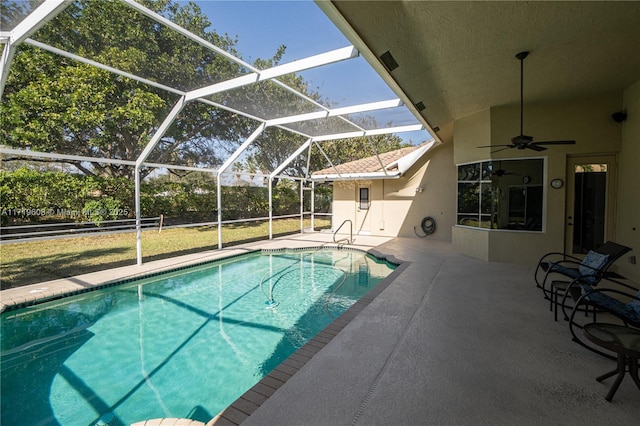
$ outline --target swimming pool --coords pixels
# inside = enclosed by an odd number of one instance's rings
[[[207,422],[320,331],[391,272],[395,266],[359,251],[345,250],[313,250],[292,252],[255,253],[169,273],[9,312],[2,314],[1,361],[2,422],[14,425],[94,425],[101,419],[112,419],[109,425],[126,424],[158,417],[184,417]]]

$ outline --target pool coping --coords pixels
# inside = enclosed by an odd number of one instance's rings
[[[208,422],[205,426],[238,426],[254,412],[303,367],[334,338],[408,267],[412,262],[401,261],[390,255],[383,255],[374,250],[369,250],[365,252],[379,259],[383,259],[398,266],[392,272],[333,321],[313,338],[286,359],[230,405]]]
[[[118,286],[149,278],[170,274],[180,271],[205,266],[212,263],[233,259],[233,258],[262,252],[262,249],[255,249],[220,257],[215,258],[193,263],[189,263],[184,265],[137,273],[126,277],[122,277],[85,287],[38,293],[31,293],[35,295],[30,298],[12,298],[7,301],[3,300],[0,303],[0,313],[8,312],[73,296],[90,292],[97,291],[111,287]]]
[[[392,256],[381,254],[373,249],[368,249],[357,247],[341,245],[330,245],[324,244],[315,246],[263,248],[246,249],[236,252],[214,256],[205,260],[187,262],[171,267],[164,267],[142,271],[108,280],[82,286],[57,286],[53,283],[52,288],[40,284],[36,284],[12,289],[2,290],[0,302],[0,314],[85,293],[96,291],[137,281],[143,279],[165,275],[188,269],[201,267],[216,262],[229,260],[237,257],[259,253],[290,252],[327,249],[332,250],[358,251],[369,254],[380,260],[399,266],[402,262]],[[23,290],[18,296],[6,297],[7,293]],[[52,282],[63,281],[68,281],[66,278]],[[24,295],[25,291],[28,291],[28,295]]]
[[[192,254],[148,262],[140,265],[129,265],[113,269],[98,271],[71,277],[63,277],[44,282],[0,290],[0,313],[14,310],[110,286],[118,285],[145,277],[154,276],[182,269],[188,268],[253,252],[280,250],[300,250],[326,248],[341,249],[352,249],[369,252],[379,259],[386,259],[393,264],[393,258],[376,252],[374,248],[392,238],[382,237],[358,236],[358,242],[352,241],[350,245],[332,242],[332,233],[313,232],[286,236],[260,242],[247,243],[214,250],[209,250]]]

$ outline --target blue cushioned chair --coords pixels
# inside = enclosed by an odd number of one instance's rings
[[[621,245],[611,241],[608,241],[596,249],[591,251],[582,259],[567,254],[556,252],[546,253],[539,261],[534,274],[534,278],[538,287],[542,289],[545,297],[550,299],[552,298],[550,286],[552,280],[559,278],[569,282],[577,280],[584,284],[595,286],[603,277],[618,278],[624,278],[608,270],[618,259],[631,250],[631,248]]]
[[[618,280],[606,277],[602,279],[607,283],[606,288],[595,288],[578,280],[574,280],[569,286],[563,300],[563,308],[566,312],[566,300],[570,297],[574,299],[574,305],[568,318],[570,331],[574,341],[594,352],[612,359],[615,357],[591,346],[585,341],[580,339],[574,330],[577,328],[582,329],[584,324],[578,322],[576,318],[576,312],[591,309],[593,313],[592,321],[596,322],[597,315],[605,313],[610,315],[608,320],[620,320],[627,326],[640,329],[640,289]]]

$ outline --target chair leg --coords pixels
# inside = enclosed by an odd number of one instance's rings
[[[631,360],[630,358],[629,372],[639,390],[640,388],[640,379],[638,375],[638,359],[634,358],[632,358]]]

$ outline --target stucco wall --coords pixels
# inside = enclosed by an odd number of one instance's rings
[[[454,164],[459,164],[487,160],[489,157],[488,150],[477,148],[481,146],[491,145],[491,110],[485,110],[456,121],[454,129]]]
[[[489,260],[489,231],[485,230],[454,226],[452,230],[452,246],[453,250],[478,259]]]
[[[400,215],[396,221],[399,225],[397,236],[416,237],[416,233],[423,235],[420,228],[421,221],[428,216],[433,218],[436,223],[436,229],[434,233],[426,238],[448,241],[452,240],[452,227],[455,223],[456,195],[456,180],[457,172],[453,162],[453,144],[446,143],[431,150],[427,155],[423,164],[414,165],[416,171],[410,169],[408,174],[413,173],[413,179],[416,183],[413,187],[413,200],[402,221]],[[422,192],[416,193],[414,188],[418,186],[424,188]],[[390,199],[392,194],[387,194]]]
[[[637,257],[635,266],[629,262],[628,256],[617,263],[618,270],[622,275],[640,283],[640,190],[638,186],[640,179],[640,80],[624,92],[624,109],[628,115],[628,119],[620,125],[622,132],[621,144],[623,153],[620,157],[619,163],[618,210],[617,219],[616,240],[622,244],[635,249],[628,255]]]
[[[366,233],[371,235],[390,236],[418,237],[414,231],[414,226],[418,227],[425,216],[431,216],[436,222],[436,232],[427,238],[451,241],[451,229],[455,221],[456,182],[455,177],[456,171],[453,162],[453,147],[449,144],[443,144],[430,150],[399,179],[351,181],[334,181],[333,221],[331,227],[335,230],[346,220],[351,220],[354,224],[354,233],[358,234],[358,224],[362,217],[362,211],[358,211],[358,187],[369,186],[371,201],[367,214],[370,225]],[[345,235],[349,232],[346,225],[339,233]],[[422,187],[422,192],[415,191]]]

